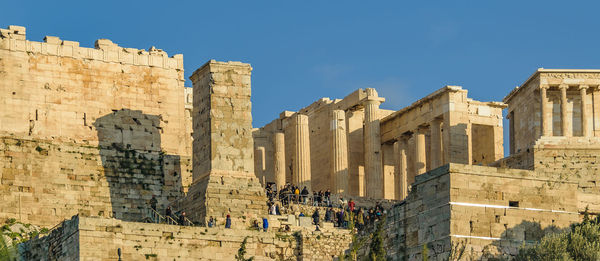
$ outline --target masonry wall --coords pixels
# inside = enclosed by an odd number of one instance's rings
[[[139,215],[152,195],[156,195],[161,208],[185,191],[191,182],[191,123],[185,114],[183,64],[181,54],[169,58],[164,51],[154,48],[143,50],[121,47],[107,39],[96,40],[95,48],[80,47],[78,42],[62,40],[48,35],[43,42],[28,41],[25,37],[25,28],[12,26],[0,31],[0,140],[0,198],[0,219],[16,218],[24,222],[45,226],[52,226],[80,211],[93,215],[112,216],[128,220],[138,220],[144,217]]]
[[[351,239],[349,233],[336,233],[332,232],[318,233],[307,232],[287,233],[272,231],[266,232],[244,229],[225,229],[221,227],[210,228],[127,222],[113,219],[80,217],[74,217],[55,232],[46,237],[31,241],[24,255],[48,260],[44,250],[48,248],[48,243],[64,245],[61,257],[75,257],[85,260],[114,260],[118,259],[117,249],[121,249],[121,259],[126,260],[234,260],[243,240],[247,238],[245,258],[254,257],[254,260],[327,260],[338,256],[343,250],[347,249]],[[66,230],[75,232],[70,238],[65,237]]]
[[[449,164],[416,177],[411,191],[406,199],[389,210],[386,220],[386,250],[389,258],[393,260],[421,260],[423,245],[427,246],[430,260],[445,260],[455,245],[466,247],[463,258],[500,257],[509,257],[516,254],[522,243],[538,240],[546,233],[568,228],[569,224],[580,221],[578,206],[581,200],[577,189],[578,183],[550,178],[544,173],[539,172],[457,164]]]

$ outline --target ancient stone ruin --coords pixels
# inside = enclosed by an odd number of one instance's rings
[[[456,244],[464,245],[469,258],[484,259],[514,256],[522,244],[539,240],[546,232],[564,228],[581,220],[584,211],[600,214],[600,70],[537,69],[521,86],[514,89],[500,102],[481,102],[468,98],[466,90],[459,86],[445,86],[397,112],[379,108],[385,100],[372,88],[358,89],[342,99],[323,98],[297,111],[286,111],[263,127],[253,129],[251,110],[251,66],[246,63],[209,61],[191,75],[193,87],[184,87],[183,55],[172,55],[153,47],[146,50],[122,47],[108,39],[97,39],[94,48],[79,47],[79,43],[48,35],[43,42],[28,41],[25,27],[10,26],[0,32],[0,222],[12,220],[49,229],[19,246],[17,255],[23,260],[200,260],[232,260],[242,246],[257,260],[338,260],[341,255],[356,257],[368,255],[368,243],[358,244],[371,235],[368,229],[357,233],[323,221],[317,231],[309,216],[318,208],[323,216],[325,207],[291,203],[281,215],[270,215],[264,187],[272,183],[278,190],[290,183],[314,191],[331,190],[335,208],[348,206],[342,199],[353,199],[359,208],[385,207],[384,233],[386,256],[391,260],[421,260],[425,247],[431,260],[446,260]],[[504,157],[503,110],[507,108],[509,156]],[[267,233],[253,228],[265,218],[270,223]],[[178,215],[186,211],[185,219],[165,215],[167,207]],[[227,216],[231,218],[231,228],[225,228]],[[150,207],[155,200],[156,212]]]

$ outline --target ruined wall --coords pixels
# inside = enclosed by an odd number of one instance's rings
[[[515,170],[458,164],[450,164],[418,176],[406,200],[390,209],[386,221],[386,249],[391,260],[421,260],[423,244],[427,245],[430,257],[434,260],[444,260],[449,254],[453,243],[465,246],[465,258],[496,257],[514,255],[523,242],[538,240],[547,232],[568,228],[569,224],[580,221],[578,206],[581,200],[577,191],[577,183],[549,178],[545,173],[523,170]]]
[[[254,260],[286,260],[290,259],[305,260],[326,260],[338,255],[347,248],[351,240],[349,233],[342,231],[338,233],[327,232],[323,233],[300,232],[296,233],[287,233],[272,231],[266,232],[244,229],[230,229],[181,226],[146,223],[125,222],[113,219],[77,217],[65,222],[59,229],[55,230],[49,236],[29,241],[22,256],[33,257],[40,260],[51,260],[48,254],[49,243],[63,246],[58,257],[87,260],[118,260],[117,248],[121,249],[123,260],[234,260],[243,240],[247,238],[245,258],[254,257]],[[69,237],[65,236],[67,232],[71,232]]]
[[[80,241],[79,220],[75,215],[74,219],[66,220],[53,229],[46,235],[40,238],[30,240],[23,244],[19,244],[19,260],[80,260]]]
[[[190,78],[193,82],[194,96],[193,124],[194,128],[193,165],[193,183],[183,203],[183,207],[192,221],[203,225],[210,216],[222,218],[229,214],[236,224],[248,224],[250,220],[260,218],[266,214],[266,201],[264,190],[254,173],[254,155],[252,131],[251,100],[250,102],[251,88],[250,76],[252,69],[250,65],[239,62],[219,62],[211,60],[194,72]]]
[[[104,38],[96,41],[95,48],[79,47],[79,43],[48,36],[43,43],[25,40],[25,28],[12,26],[0,31],[0,132],[2,142],[0,146],[0,198],[1,218],[15,218],[38,225],[51,226],[79,211],[92,215],[113,216],[127,220],[138,220],[144,217],[139,215],[152,195],[156,195],[161,207],[183,193],[191,182],[191,127],[185,116],[183,65],[181,54],[169,58],[164,51],[152,48],[147,51],[121,47]]]

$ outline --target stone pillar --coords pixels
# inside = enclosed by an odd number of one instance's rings
[[[589,118],[591,116],[587,108],[587,97],[586,99],[588,86],[586,85],[580,85],[579,87],[581,99],[581,114],[582,120],[581,118],[582,126],[582,133],[584,137],[591,137],[592,133],[591,132],[592,128],[590,125],[591,122]]]
[[[396,170],[396,185],[397,183],[396,190],[396,200],[402,200],[406,198],[408,189],[407,178],[407,159],[406,155],[407,147],[407,141],[402,138],[394,143],[394,148],[397,161]]]
[[[425,132],[424,128],[418,128],[415,133],[415,175],[419,175],[426,172],[426,149],[425,136]]]
[[[275,132],[273,135],[274,158],[273,163],[274,161],[274,170],[275,182],[278,190],[282,188],[285,184],[285,173],[286,169],[285,160],[285,137],[283,132]]]
[[[552,118],[548,110],[547,99],[547,91],[549,87],[548,85],[541,85],[540,88],[540,92],[541,100],[540,98],[541,116],[541,120],[542,136],[551,136],[550,129]]]
[[[366,91],[367,96],[363,102],[365,108],[364,125],[365,171],[366,181],[366,197],[375,198],[383,198],[383,175],[381,151],[381,141],[379,115],[379,106],[382,101],[382,99],[378,97],[376,90],[371,88],[367,88]]]
[[[431,122],[430,129],[430,152],[431,160],[430,158],[431,169],[437,168],[442,165],[442,151],[441,142],[442,144],[441,135],[441,119],[436,118]]]
[[[339,194],[348,194],[348,149],[346,133],[346,116],[344,110],[333,110],[331,113],[331,129],[332,133],[331,144],[331,172],[332,192]]]
[[[188,193],[180,209],[186,211],[190,221],[204,225],[207,217],[212,216],[221,221],[229,214],[233,220],[233,227],[246,228],[251,220],[260,218],[267,213],[265,192],[254,172],[254,148],[252,132],[251,97],[251,65],[238,62],[218,62],[212,59],[193,73],[190,78],[193,85],[193,180]]]
[[[467,163],[468,165],[472,165],[473,161],[473,144],[472,129],[472,125],[469,121],[466,125],[467,146]]]
[[[572,135],[572,131],[569,127],[569,123],[570,119],[568,117],[567,104],[568,102],[567,97],[567,93],[568,85],[562,84],[559,87],[559,88],[561,92],[561,122],[562,136],[571,137]]]
[[[265,146],[260,146],[255,149],[254,153],[255,163],[255,167],[258,167],[258,169],[255,169],[255,173],[258,178],[262,181],[263,186],[267,185],[266,184],[266,172],[265,174],[266,168]]]
[[[293,183],[299,186],[301,191],[305,185],[311,191],[311,174],[310,151],[309,133],[310,134],[308,123],[308,116],[297,113],[293,117],[293,123],[295,127],[295,146],[293,164],[293,174],[292,172]]]

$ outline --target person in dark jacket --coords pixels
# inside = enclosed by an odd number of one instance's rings
[[[330,208],[326,210],[325,219],[326,222],[331,222],[332,220],[332,214],[333,210],[334,209]]]
[[[156,211],[157,211],[157,203],[158,203],[156,198],[155,195],[153,195],[150,201],[150,205],[153,210]]]
[[[172,217],[172,210],[170,206],[168,206],[165,211],[165,215],[167,218]]]
[[[179,225],[184,226],[185,224],[185,219],[186,215],[185,212],[182,212],[179,218]]]
[[[318,209],[316,209],[312,216],[313,220],[313,222],[315,225],[319,225],[320,217],[320,215]]]
[[[229,213],[226,217],[226,221],[225,228],[231,228],[231,219]]]

